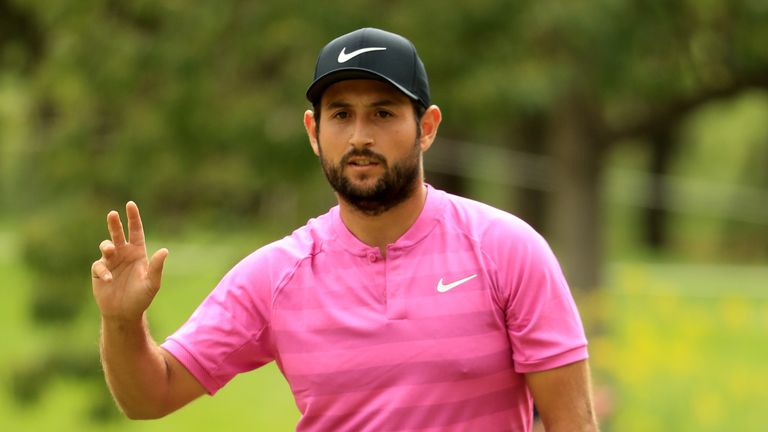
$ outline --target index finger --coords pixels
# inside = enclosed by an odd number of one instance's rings
[[[117,247],[121,246],[125,244],[125,236],[123,226],[118,212],[113,210],[108,213],[107,218],[107,224],[111,239],[113,244]]]
[[[145,241],[142,223],[138,207],[135,202],[129,201],[126,205],[126,212],[128,220],[129,243],[136,245],[143,245]]]

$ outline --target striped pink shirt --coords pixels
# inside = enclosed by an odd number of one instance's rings
[[[188,321],[162,344],[213,394],[237,374],[251,370],[275,360],[289,383],[301,415],[297,431],[403,431],[530,430],[533,404],[522,374],[557,367],[587,358],[586,341],[579,315],[557,261],[543,238],[518,218],[483,204],[430,188],[425,206],[417,221],[399,240],[388,246],[385,259],[377,248],[364,245],[345,228],[337,206],[280,241],[264,246],[233,267]]]

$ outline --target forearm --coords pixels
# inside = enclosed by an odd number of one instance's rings
[[[557,432],[561,431],[574,432],[596,432],[598,428],[594,413],[588,364],[586,360],[545,371],[526,374],[526,378],[546,432]]]
[[[130,418],[160,418],[169,412],[167,401],[169,390],[169,371],[167,363],[160,349],[149,333],[145,318],[138,321],[129,322],[108,320],[103,318],[101,326],[101,357],[106,380],[115,400],[126,415]]]
[[[582,389],[580,385],[571,387],[567,383],[561,382],[559,387],[562,392],[570,395],[570,397],[563,398],[554,406],[550,405],[546,409],[540,409],[539,413],[546,432],[595,432],[599,431],[594,411],[590,388],[587,381],[587,389]],[[576,384],[572,382],[569,384]]]
[[[543,421],[543,429],[547,432],[597,432],[600,431],[594,418],[589,419],[585,418],[584,419],[574,420],[563,422],[562,421],[555,423]]]

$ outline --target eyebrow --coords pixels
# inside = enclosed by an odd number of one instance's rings
[[[366,105],[366,107],[377,107],[390,106],[397,105],[397,102],[392,99],[384,98],[385,99],[380,99]],[[352,107],[352,104],[343,100],[339,100],[337,101],[333,101],[327,104],[326,109],[348,108]]]

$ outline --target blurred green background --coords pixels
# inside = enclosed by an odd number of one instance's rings
[[[768,5],[762,0],[389,1],[323,2],[101,0],[0,0],[0,324],[0,431],[43,431],[292,430],[299,415],[275,366],[237,378],[213,398],[206,397],[160,421],[130,422],[119,415],[104,385],[98,359],[99,314],[90,298],[89,268],[106,233],[105,213],[135,199],[141,207],[151,248],[170,248],[163,288],[149,312],[153,335],[160,341],[180,325],[229,267],[255,248],[284,235],[335,203],[303,132],[304,95],[319,49],[333,37],[366,25],[401,33],[414,42],[429,71],[433,101],[443,109],[444,121],[437,142],[425,157],[427,181],[438,187],[487,202],[523,217],[549,239],[572,285],[589,334],[598,406],[605,431],[761,431],[768,422],[768,161]]]

